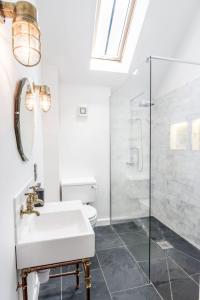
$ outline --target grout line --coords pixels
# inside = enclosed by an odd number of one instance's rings
[[[169,257],[169,258],[182,272],[189,278],[198,286],[200,285],[185,271],[173,258]],[[196,275],[200,273],[195,273],[197,274],[190,274],[192,275]]]
[[[153,261],[158,261],[165,260],[165,257],[159,257],[157,258],[151,258],[151,261],[155,262]],[[148,260],[144,260],[142,261],[136,261],[139,263],[148,263]]]
[[[114,249],[123,248],[124,246],[125,245],[121,245],[119,246],[108,248],[102,249],[100,250],[96,249],[96,253],[97,252],[108,250]]]
[[[127,291],[132,290],[133,290],[144,287],[153,285],[151,283],[147,283],[149,284],[146,284],[134,287],[126,289],[113,292],[111,293],[114,294]]]
[[[194,273],[188,276],[193,276],[200,275],[200,272],[196,273]]]
[[[161,295],[153,283],[151,283],[153,287],[157,293],[158,295],[161,299],[161,300],[165,300]]]
[[[110,299],[112,300],[113,298],[112,299],[112,294],[109,288],[108,284],[106,280],[105,275],[103,271],[102,267],[100,263],[100,262],[97,252],[96,255],[100,268],[100,269],[102,273],[103,278],[105,282],[106,286],[108,290],[109,296],[110,294]]]

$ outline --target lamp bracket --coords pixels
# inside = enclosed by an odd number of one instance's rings
[[[0,1],[0,21],[1,23],[5,23],[5,18],[13,18],[14,14],[15,7],[15,3],[10,2]]]

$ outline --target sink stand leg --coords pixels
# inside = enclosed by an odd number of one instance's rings
[[[86,300],[90,300],[91,288],[91,281],[90,268],[90,264],[89,260],[85,260],[83,264],[84,268],[85,275],[85,279],[86,295]]]
[[[28,300],[28,296],[27,283],[27,275],[28,274],[24,273],[22,275],[22,286],[23,300]]]
[[[76,266],[76,289],[79,289],[80,285],[79,280],[80,272],[79,267],[79,263],[77,263]]]

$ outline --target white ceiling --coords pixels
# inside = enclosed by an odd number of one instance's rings
[[[38,1],[39,13],[39,17],[42,34],[42,51],[44,64],[56,66],[58,69],[60,81],[67,83],[110,86],[113,90],[119,89],[128,79],[133,70],[143,62],[147,56],[153,55],[164,56],[174,56],[183,38],[197,8],[199,9],[199,0],[151,0],[132,62],[130,69],[129,74],[125,74],[93,71],[89,70],[90,61],[95,12],[96,4],[96,0],[60,0],[54,1],[44,0]]]

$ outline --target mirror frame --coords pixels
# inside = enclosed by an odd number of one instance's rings
[[[17,84],[14,99],[14,126],[15,134],[16,138],[17,148],[22,160],[25,161],[27,161],[31,158],[28,158],[24,152],[23,145],[21,137],[20,128],[20,107],[22,99],[21,100],[21,95],[24,87],[27,81],[30,83],[31,89],[33,89],[32,86],[32,81],[28,78],[22,78]],[[35,124],[34,125],[35,127]]]

